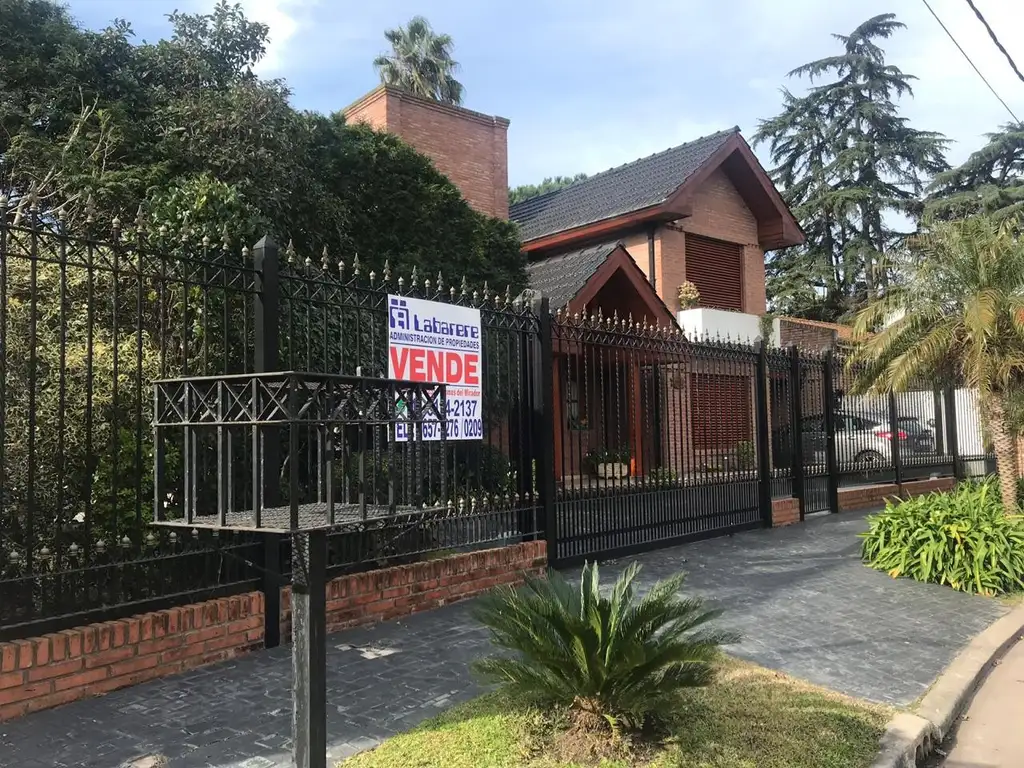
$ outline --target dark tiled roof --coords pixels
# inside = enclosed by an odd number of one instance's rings
[[[563,307],[572,300],[619,245],[618,241],[614,241],[591,246],[527,264],[527,270],[530,288],[549,298],[551,310]]]
[[[734,127],[606,171],[566,187],[522,201],[511,207],[509,217],[519,225],[521,238],[527,242],[548,235],[631,212],[662,203],[710,158],[728,138],[740,131]]]

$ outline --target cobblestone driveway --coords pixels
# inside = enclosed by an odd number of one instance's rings
[[[863,515],[847,514],[811,520],[803,526],[747,533],[640,555],[647,583],[681,568],[690,571],[689,588],[717,599],[726,612],[722,624],[742,631],[744,639],[731,653],[858,697],[906,705],[919,696],[966,642],[1005,611],[999,603],[909,581],[896,581],[861,566],[857,558],[857,532],[864,527]],[[222,768],[275,768],[289,765],[290,707],[290,660],[288,648],[279,648],[0,724],[0,765],[4,768],[116,768],[135,758],[158,753],[167,757],[172,768],[207,766]],[[470,621],[468,605],[461,604],[370,628],[331,635],[328,664],[329,733],[332,757],[342,757],[407,728],[476,692],[467,672],[468,661],[483,651],[487,637]],[[610,561],[607,577],[623,564]]]

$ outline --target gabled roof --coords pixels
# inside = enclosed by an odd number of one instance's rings
[[[620,242],[612,241],[589,246],[530,263],[526,266],[530,289],[548,298],[551,310],[567,308],[571,311],[578,311],[586,307],[593,298],[613,275],[621,271],[636,291],[653,321],[671,324],[675,322],[674,316],[658,295],[636,263]]]
[[[564,307],[576,296],[613,251],[618,247],[620,243],[612,241],[595,245],[526,264],[526,268],[530,288],[548,297],[552,310]]]
[[[615,237],[626,228],[661,221],[675,221],[691,215],[693,197],[712,173],[721,167],[757,219],[759,244],[767,250],[803,243],[804,237],[796,220],[738,129],[734,127],[609,170],[560,189],[522,201],[511,207],[510,218],[518,224],[525,251],[545,252],[579,243]]]
[[[519,225],[521,238],[526,241],[663,203],[720,148],[729,137],[739,132],[739,127],[733,127],[600,173],[566,187],[522,201],[511,207],[509,217]]]

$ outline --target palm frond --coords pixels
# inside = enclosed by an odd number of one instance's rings
[[[519,588],[501,588],[478,600],[474,615],[490,630],[492,642],[503,652],[475,663],[474,668],[486,681],[501,683],[553,703],[576,705],[582,700],[613,721],[640,725],[683,688],[708,684],[713,674],[713,662],[721,644],[737,640],[735,635],[710,628],[719,611],[707,609],[700,598],[679,595],[685,578],[680,574],[656,583],[642,598],[637,596],[635,585],[640,568],[635,562],[626,568],[607,595],[601,591],[598,565],[586,564],[576,588],[555,572],[547,579],[529,579]]]

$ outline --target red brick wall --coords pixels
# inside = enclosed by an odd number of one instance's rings
[[[772,523],[774,527],[779,527],[793,524],[800,521],[799,512],[800,507],[798,498],[780,498],[772,500]]]
[[[672,226],[687,232],[743,245],[743,312],[760,315],[766,312],[764,254],[759,245],[757,220],[723,170],[717,169],[704,183],[692,200],[692,215],[676,222]],[[677,293],[679,284],[685,277],[685,234],[662,226],[659,231],[662,240],[660,272],[663,279],[658,280],[659,294],[672,310],[678,309]]]
[[[955,487],[956,483],[955,478],[940,478],[905,482],[900,485],[894,484],[886,484],[839,489],[839,503],[840,511],[848,511],[880,506],[890,499],[909,498],[938,491],[948,491]]]
[[[781,317],[780,322],[780,346],[786,347],[794,345],[802,349],[815,352],[834,348],[837,340],[849,340],[852,336],[852,331],[850,327],[837,324],[786,317]]]
[[[0,721],[226,659],[263,646],[264,602],[262,593],[254,592],[82,627],[29,639],[0,644]],[[379,621],[433,608],[478,594],[499,584],[518,583],[526,573],[542,574],[547,562],[545,542],[531,542],[503,548],[457,555],[448,558],[332,579],[327,588],[328,628],[333,630]],[[283,590],[283,636],[290,633],[289,590]]]
[[[393,133],[433,160],[436,167],[458,187],[467,201],[480,212],[503,219],[508,219],[507,119],[488,115],[422,98],[390,87],[380,86],[343,111],[351,122],[365,122],[378,129]]]

